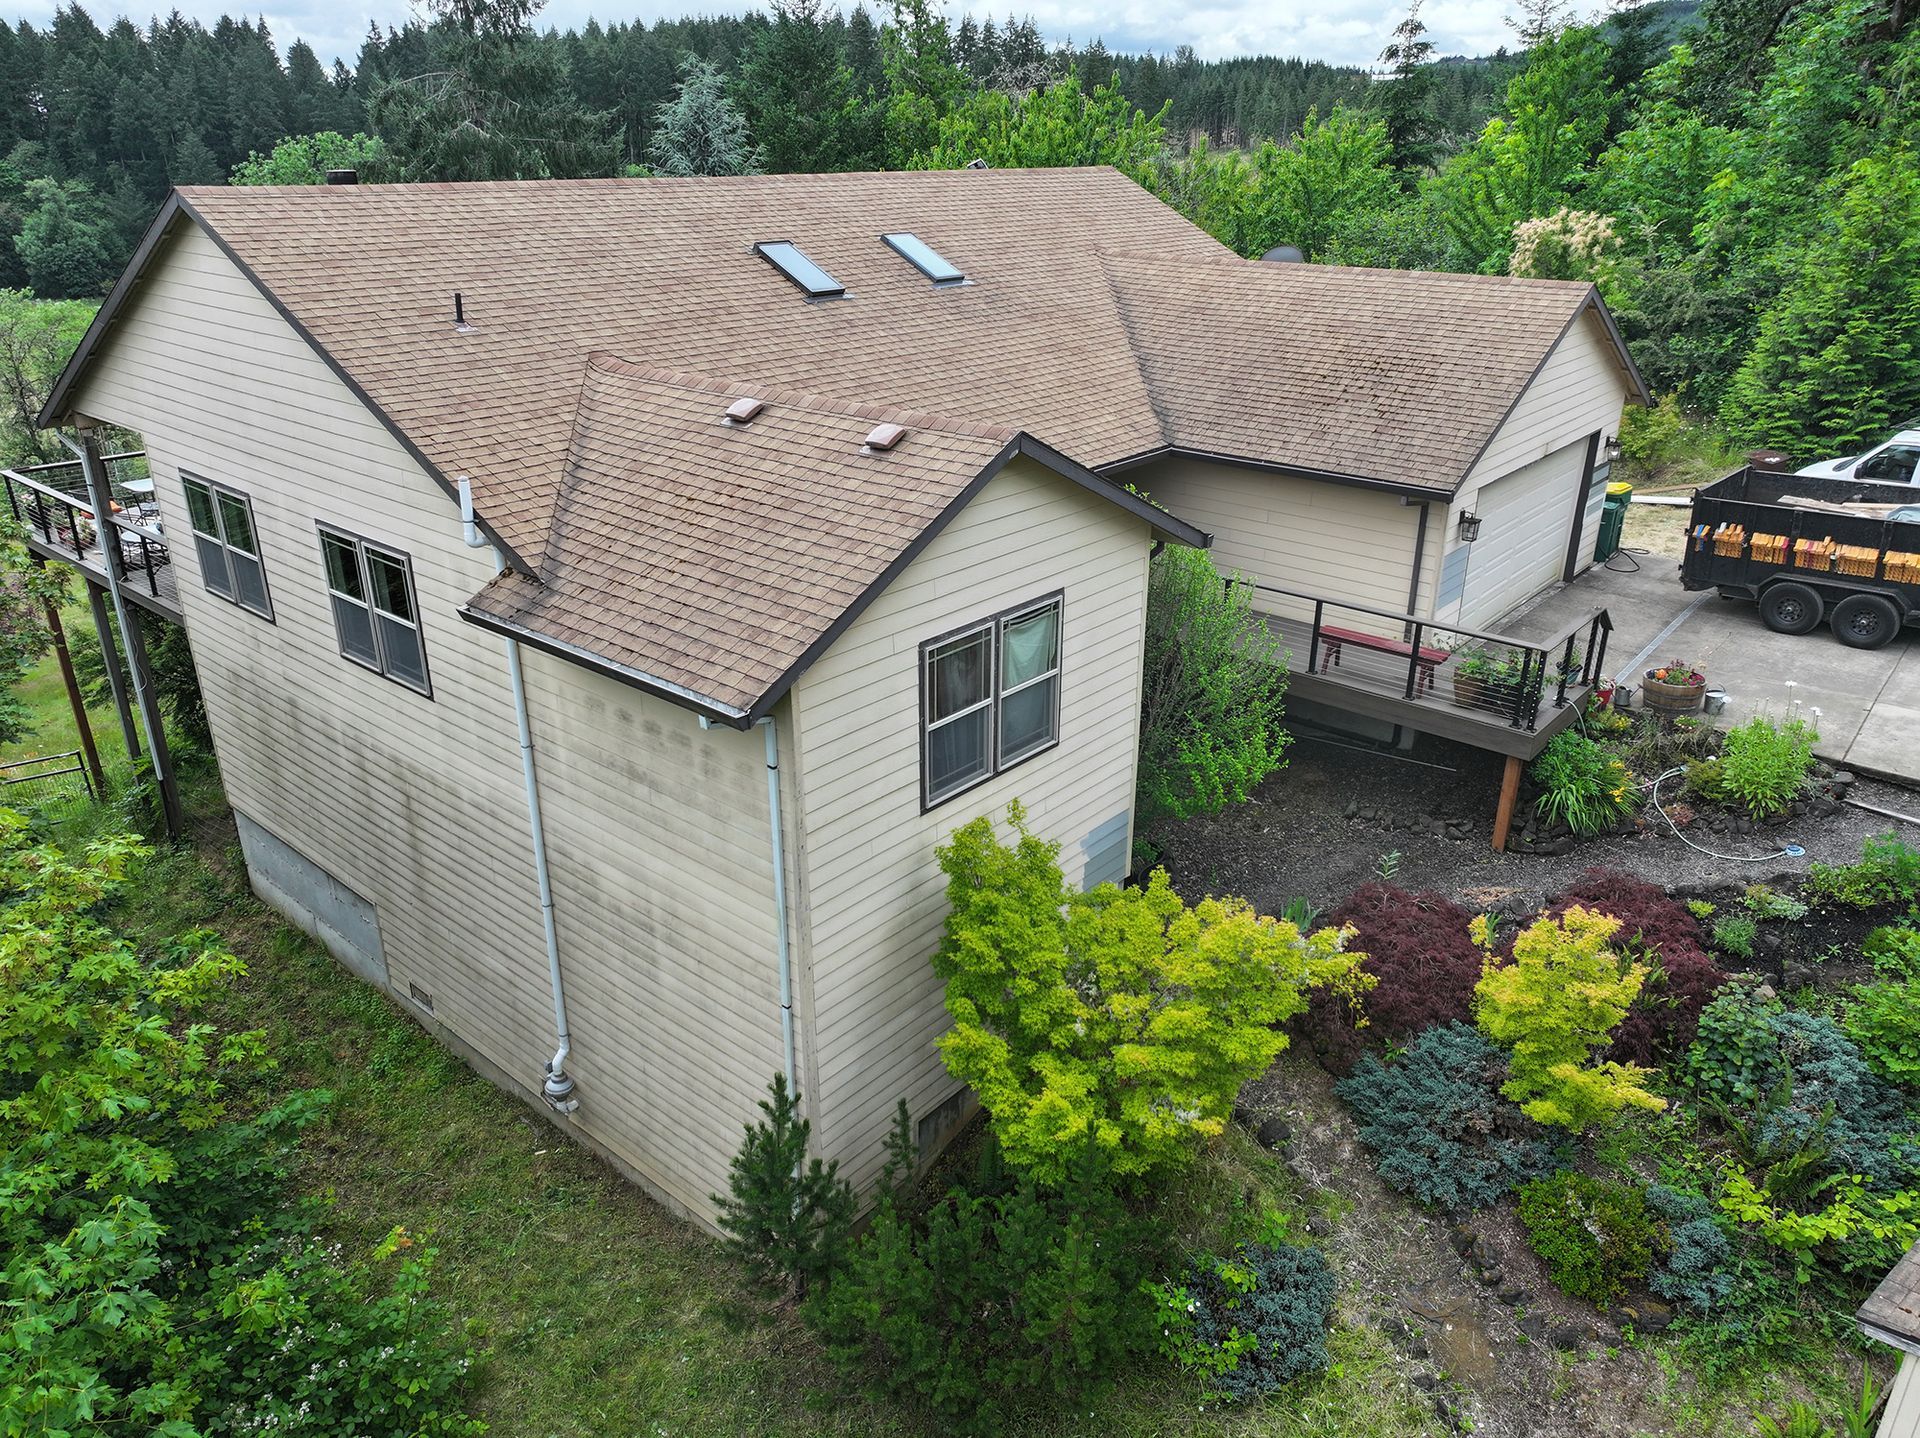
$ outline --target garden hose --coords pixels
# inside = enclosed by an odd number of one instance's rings
[[[1659,802],[1659,785],[1666,780],[1683,774],[1687,771],[1684,766],[1670,769],[1656,776],[1648,785],[1650,801],[1675,836],[1690,847],[1703,854],[1719,860],[1735,862],[1765,862],[1783,858],[1804,856],[1804,847],[1791,843],[1785,844],[1780,850],[1757,856],[1740,856],[1717,853],[1687,838]]]

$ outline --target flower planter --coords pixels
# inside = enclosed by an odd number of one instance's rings
[[[1705,677],[1697,673],[1690,674],[1685,680],[1662,678],[1659,670],[1648,670],[1645,676],[1641,692],[1643,708],[1657,712],[1674,715],[1700,712],[1703,705],[1707,687]]]
[[[1457,673],[1452,676],[1452,702],[1458,707],[1504,713],[1512,707],[1520,687],[1517,681],[1488,678],[1484,676]]]

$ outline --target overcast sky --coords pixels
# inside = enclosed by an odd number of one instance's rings
[[[1190,43],[1203,58],[1270,53],[1370,65],[1406,7],[1397,0],[1295,0],[1277,5],[1261,0],[1193,0],[1183,7],[1156,0],[1042,0],[1029,4],[983,0],[975,14],[1031,13],[1050,39],[1084,43],[1098,35],[1113,50],[1168,52],[1181,43]],[[263,14],[282,50],[296,38],[305,38],[329,65],[336,55],[352,63],[371,20],[386,26],[405,21],[415,10],[408,0],[279,0],[262,8],[257,0],[160,0],[129,6],[125,0],[81,0],[102,28],[124,11],[144,25],[154,12],[174,9],[209,23],[223,13]],[[1424,16],[1441,53],[1486,54],[1511,38],[1501,19],[1510,10],[1506,0],[1429,0]],[[739,0],[550,0],[539,23],[576,29],[592,15],[604,23],[756,8]],[[51,19],[57,0],[14,0],[13,11],[39,27]],[[957,17],[963,7],[949,0],[948,9]],[[884,10],[884,4],[868,0],[869,9]]]

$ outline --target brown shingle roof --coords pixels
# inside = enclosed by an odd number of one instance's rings
[[[445,475],[470,474],[479,511],[530,566],[539,564],[573,424],[578,375],[588,354],[602,353],[731,382],[790,385],[848,400],[986,417],[1028,432],[1092,466],[1157,445],[1160,429],[1101,271],[1096,246],[1115,244],[1199,258],[1232,254],[1116,171],[1096,169],[378,186],[183,189],[183,199]],[[812,303],[753,250],[754,243],[791,238],[847,287],[847,298]],[[879,237],[893,230],[914,231],[979,282],[938,291]],[[453,333],[452,295],[461,291],[473,334]]]
[[[1856,1320],[1869,1336],[1913,1352],[1920,1352],[1920,1244],[1916,1244],[1896,1263],[1857,1311]]]
[[[884,407],[851,405],[779,387],[731,385],[595,356],[586,369],[546,560],[538,578],[510,572],[486,587],[467,607],[471,618],[602,660],[629,678],[734,715],[765,711],[804,660],[982,483],[1023,445],[1012,429]],[[1144,516],[1151,511],[1108,482],[1059,460],[1056,468]],[[882,422],[902,425],[907,435],[891,450],[867,450],[862,439]],[[745,394],[766,402],[746,425],[726,422],[726,409]],[[1191,542],[1205,538],[1161,515],[1162,529]]]
[[[1284,263],[1196,264],[1157,256],[1110,254],[1105,259],[1118,307],[1173,447],[1353,478],[1387,481],[1451,491],[1465,476],[1536,370],[1594,293],[1590,284]]]

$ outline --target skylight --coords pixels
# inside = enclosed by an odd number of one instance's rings
[[[933,249],[915,234],[899,232],[882,235],[884,242],[906,259],[937,285],[958,283],[965,280],[965,273]]]
[[[771,263],[811,298],[837,297],[845,294],[845,286],[811,260],[791,241],[757,243],[754,250]]]

